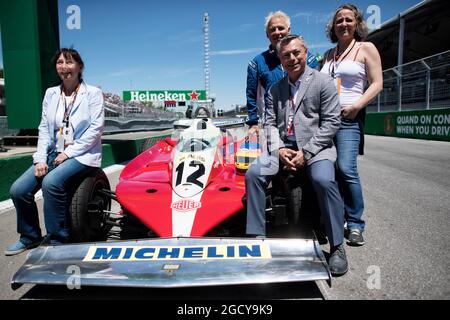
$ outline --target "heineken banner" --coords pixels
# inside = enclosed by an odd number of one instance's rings
[[[138,101],[142,102],[155,101],[187,101],[202,100],[206,100],[206,94],[205,90],[161,90],[157,91],[145,90],[138,90],[134,91],[123,91],[123,101]]]
[[[450,141],[450,108],[444,109],[424,110],[412,111],[377,113],[367,113],[366,120],[365,133],[368,134],[392,136],[399,137],[436,140]]]

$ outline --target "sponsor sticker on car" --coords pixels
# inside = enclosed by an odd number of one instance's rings
[[[188,211],[200,208],[201,206],[201,202],[196,201],[189,199],[182,199],[171,204],[171,208],[175,210],[185,212],[183,211]]]
[[[272,259],[270,248],[267,244],[262,243],[260,244],[237,244],[223,245],[201,246],[100,246],[94,245],[89,247],[88,251],[83,260],[83,261],[88,262],[123,261],[137,261],[160,260],[187,260],[220,259]]]

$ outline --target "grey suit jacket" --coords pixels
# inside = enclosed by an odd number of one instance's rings
[[[302,148],[314,155],[307,163],[307,165],[317,161],[327,159],[334,162],[336,159],[336,150],[332,140],[340,126],[340,105],[337,91],[332,78],[325,74],[321,73],[306,66],[304,76],[301,82],[295,103],[294,122],[295,135],[298,148]],[[264,124],[264,128],[266,133],[269,151],[275,151],[283,147],[287,137],[287,126],[289,114],[290,102],[290,89],[288,81],[288,76],[287,76],[271,87],[266,103],[266,120]]]

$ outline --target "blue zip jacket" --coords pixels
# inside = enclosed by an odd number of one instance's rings
[[[259,119],[258,110],[258,104],[260,104],[259,108],[261,109],[260,114],[265,108],[265,100],[267,97],[270,87],[276,83],[284,77],[286,73],[282,68],[281,63],[275,50],[274,50],[269,47],[269,49],[258,55],[251,61],[249,63],[247,71],[247,86],[246,90],[247,104],[246,103],[248,115],[246,124],[250,126],[258,123]],[[308,51],[307,60],[307,65],[312,68],[316,68],[318,64],[317,58]],[[262,88],[264,91],[264,101],[258,101],[258,93]]]

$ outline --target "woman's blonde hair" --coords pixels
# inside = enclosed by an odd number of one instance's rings
[[[363,14],[355,5],[347,3],[342,5],[337,8],[333,16],[328,23],[326,27],[326,34],[333,44],[339,41],[335,33],[334,26],[335,20],[337,15],[341,10],[346,9],[351,10],[354,14],[356,22],[356,30],[354,35],[355,41],[363,41],[367,36],[368,32],[368,28],[363,18]]]

